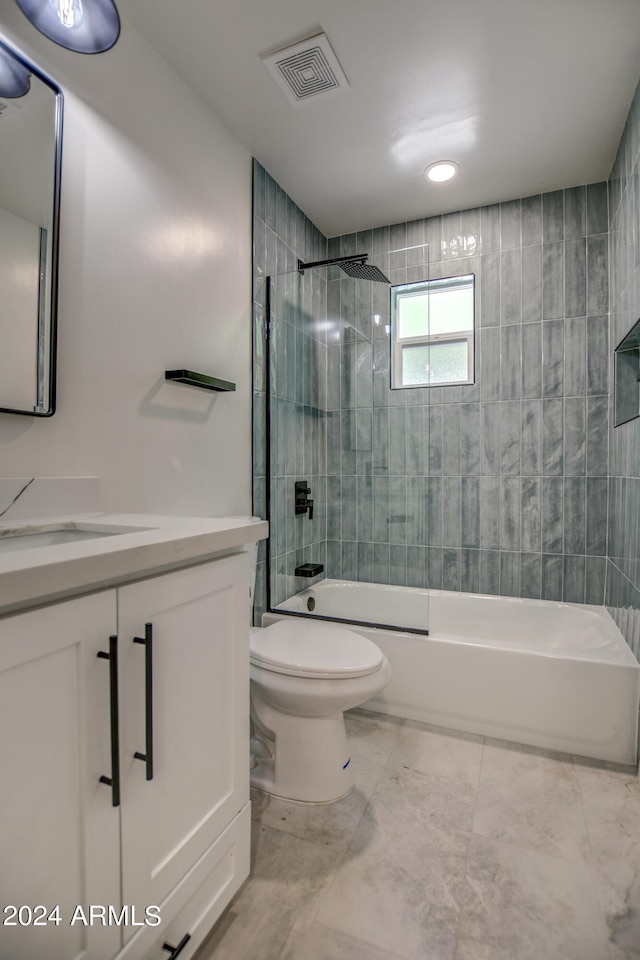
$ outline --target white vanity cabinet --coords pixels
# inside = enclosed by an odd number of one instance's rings
[[[109,649],[109,636],[116,633],[116,607],[114,590],[0,619],[0,907],[3,911],[0,929],[0,959],[8,960],[108,960],[119,950],[120,930],[71,923],[76,905],[117,903],[120,897],[119,810],[112,806],[109,788],[99,781],[111,773],[109,663],[96,655]],[[46,916],[30,916],[28,911],[42,905]],[[10,906],[22,911],[12,918]]]
[[[236,554],[0,620],[0,897],[2,905],[60,907],[61,924],[0,926],[0,960],[168,960],[173,954],[166,946],[181,947],[180,960],[190,957],[249,872],[249,676],[246,554]],[[78,904],[89,920],[90,905],[115,909],[128,923],[69,923]],[[113,777],[112,749],[117,734],[121,803],[114,807]],[[117,665],[97,654],[110,652],[110,636],[117,637]],[[116,683],[118,731],[111,711]]]

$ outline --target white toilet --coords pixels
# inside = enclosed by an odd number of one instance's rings
[[[288,799],[311,802],[329,802],[344,796],[353,784],[353,772],[342,712],[366,701],[384,687],[391,677],[391,669],[387,659],[373,642],[337,624],[301,617],[282,618],[266,628],[251,628],[250,652],[251,702],[251,785],[272,795]],[[255,550],[251,558],[252,589],[255,578]]]

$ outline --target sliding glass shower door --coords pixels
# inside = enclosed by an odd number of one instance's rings
[[[391,288],[428,279],[426,246],[373,255],[363,269],[371,279],[348,276],[341,264],[308,267],[269,278],[267,353],[268,370],[267,433],[268,518],[270,522],[268,608],[300,614],[421,632],[428,630],[429,388],[391,389],[392,337]]]

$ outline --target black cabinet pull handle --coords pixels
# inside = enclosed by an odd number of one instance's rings
[[[167,943],[163,943],[162,949],[170,952],[171,956],[166,960],[175,960],[191,938],[189,934],[185,934],[185,935],[178,945],[174,947]]]
[[[115,808],[120,805],[120,778],[119,745],[118,682],[118,654],[117,650],[118,636],[109,636],[109,652],[99,651],[96,657],[109,660],[110,690],[110,719],[111,741],[111,777],[101,776],[99,781],[112,787],[112,804]]]
[[[152,623],[145,623],[145,638],[135,637],[133,643],[143,644],[145,648],[145,753],[135,752],[134,757],[139,760],[144,761],[146,765],[146,781],[153,780],[153,627]]]

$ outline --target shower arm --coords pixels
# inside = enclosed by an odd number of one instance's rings
[[[368,258],[368,254],[361,254],[339,257],[311,262],[304,262],[299,258],[297,268],[300,273],[304,274],[305,269],[310,269],[316,267],[335,265],[348,262],[359,262],[364,264]]]

